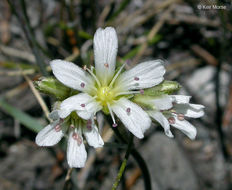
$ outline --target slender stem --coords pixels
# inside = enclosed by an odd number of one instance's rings
[[[127,161],[131,152],[133,143],[133,137],[134,137],[131,133],[130,138],[130,140],[128,146],[125,156],[125,157],[120,167],[120,169],[117,176],[115,181],[112,187],[112,190],[116,190],[118,186],[122,176],[124,172],[126,167]]]
[[[145,190],[152,190],[151,180],[149,171],[145,161],[138,151],[137,150],[133,148],[131,152],[131,154],[139,166],[141,170],[143,175],[144,183]],[[117,127],[116,128],[112,127],[112,128],[114,131],[116,135],[123,143],[127,143],[127,141],[120,133]]]
[[[215,75],[215,88],[216,106],[216,118],[217,130],[219,135],[220,143],[223,155],[226,161],[228,161],[229,157],[229,153],[226,146],[226,137],[223,131],[222,124],[223,109],[222,108],[220,104],[221,86],[220,76],[222,65],[225,60],[225,51],[224,51],[226,48],[225,43],[226,45],[226,37],[225,39],[226,33],[226,23],[224,17],[224,12],[221,10],[219,10],[219,14],[223,31],[221,38],[222,42],[221,41],[221,46],[220,50],[221,50],[218,63],[217,68]],[[218,3],[216,4],[221,5],[221,2],[219,1],[216,2]]]
[[[151,180],[149,171],[147,165],[145,161],[141,155],[137,150],[133,149],[131,153],[131,154],[138,164],[142,172],[143,176],[144,183],[145,189],[146,190],[152,190]]]

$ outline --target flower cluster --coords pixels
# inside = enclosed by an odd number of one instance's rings
[[[174,137],[170,129],[170,125],[183,131],[189,138],[194,139],[196,135],[196,131],[195,127],[185,120],[185,117],[191,117],[196,118],[204,115],[203,106],[189,103],[190,97],[178,95],[169,95],[170,91],[170,84],[176,85],[176,83],[166,83],[163,77],[165,73],[165,69],[162,60],[156,60],[144,62],[139,64],[128,71],[124,71],[125,64],[116,69],[116,59],[118,47],[118,41],[115,29],[109,26],[105,29],[98,29],[95,34],[93,42],[94,46],[95,67],[82,69],[73,63],[61,60],[53,60],[50,64],[54,75],[62,84],[77,91],[75,95],[65,98],[51,114],[54,121],[40,132],[36,138],[36,143],[41,146],[51,146],[55,144],[66,134],[68,134],[68,145],[67,156],[69,167],[83,167],[86,160],[86,151],[84,146],[82,133],[90,146],[97,148],[103,146],[104,142],[99,134],[93,119],[97,112],[102,111],[106,114],[110,114],[113,122],[113,127],[117,127],[115,116],[116,115],[130,132],[138,138],[143,138],[145,131],[151,126],[151,118],[160,123],[163,127],[167,136]],[[172,90],[177,90],[175,86]]]

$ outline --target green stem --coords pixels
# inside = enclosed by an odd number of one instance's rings
[[[138,151],[137,150],[133,148],[131,152],[131,154],[139,166],[141,170],[143,175],[144,185],[145,190],[152,190],[151,179],[149,171],[145,161]],[[120,133],[117,127],[116,128],[112,128],[114,131],[119,140],[123,142],[124,143],[128,143],[126,139],[126,138],[123,137]]]
[[[131,152],[133,143],[133,137],[134,137],[131,133],[130,138],[130,140],[128,146],[125,156],[125,157],[120,167],[120,169],[117,176],[115,181],[112,187],[112,190],[116,190],[120,182],[122,176],[124,172],[126,167],[127,161]]]

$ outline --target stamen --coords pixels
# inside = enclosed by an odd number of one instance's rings
[[[127,114],[129,115],[131,111],[131,108],[128,107],[126,110]]]
[[[182,121],[186,118],[184,118],[184,114],[178,114],[177,116],[178,120]]]
[[[87,124],[87,128],[90,132],[92,130],[92,126]]]
[[[89,70],[91,69],[86,68],[87,70],[93,77],[97,83],[98,86],[101,87],[100,81],[98,80],[96,76],[93,72],[94,71]]]
[[[107,103],[108,108],[113,121],[113,125],[111,126],[116,127],[117,125],[115,121],[114,115],[111,108],[109,103]]]
[[[81,107],[85,108],[87,104],[91,103],[91,102],[97,98],[97,96],[93,96],[95,97],[91,97],[91,99],[84,104],[85,103],[80,104]]]
[[[170,124],[175,124],[175,118],[173,117],[169,117],[168,120]]]
[[[117,127],[118,126],[117,123],[113,123],[112,126],[113,127]]]
[[[142,89],[140,89],[140,94],[144,95],[142,94],[144,94],[144,90]]]
[[[86,123],[91,125],[92,124],[92,120],[90,119],[89,119],[86,121],[88,122]]]
[[[74,129],[75,127],[72,123],[70,126],[71,129]]]
[[[75,141],[76,140],[78,139],[78,134],[75,132],[73,132],[72,137]]]
[[[87,128],[88,130],[92,130],[92,120],[90,119],[88,120],[87,121]]]
[[[139,77],[134,77],[135,82],[136,81],[139,81]]]
[[[115,75],[112,80],[109,86],[111,88],[113,85],[115,81],[121,72],[125,65],[125,63],[124,63]]]
[[[85,87],[85,83],[82,82],[80,85],[83,89]]]
[[[109,68],[109,64],[107,63],[106,63],[103,65],[107,68]]]
[[[80,146],[82,143],[82,138],[78,135],[79,134],[75,132],[72,134],[72,138],[77,141],[78,145]]]
[[[88,88],[94,90],[95,92],[96,94],[97,92],[97,88],[95,86],[89,85]]]
[[[57,132],[61,131],[61,126],[59,124],[55,126],[55,131]]]

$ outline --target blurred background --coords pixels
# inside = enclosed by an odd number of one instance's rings
[[[205,117],[191,121],[196,127],[198,132],[196,141],[191,141],[179,131],[173,129],[175,139],[170,139],[164,135],[163,130],[159,125],[154,124],[146,134],[145,140],[135,140],[135,146],[147,163],[151,177],[153,190],[232,190],[232,85],[231,81],[232,73],[232,5],[231,0],[138,0],[120,0],[116,1],[108,0],[21,0],[15,1],[0,0],[0,190],[61,190],[63,186],[68,167],[66,161],[65,148],[67,143],[63,142],[53,148],[42,148],[37,146],[34,141],[37,132],[50,121],[45,118],[55,100],[39,92],[33,87],[33,82],[43,76],[51,75],[49,61],[58,58],[72,61],[80,66],[87,65],[88,67],[94,63],[93,56],[92,37],[98,27],[114,26],[119,39],[118,62],[128,62],[128,68],[145,60],[158,59],[165,59],[166,75],[166,80],[176,80],[183,86],[178,93],[192,96],[192,103],[202,104],[206,106]],[[125,152],[123,147],[107,146],[95,152],[92,148],[88,148],[88,160],[85,168],[73,170],[71,177],[71,189],[98,190],[109,190],[116,176]],[[143,175],[137,163],[131,156],[126,171],[119,189],[130,190],[140,190],[144,189]],[[115,142],[115,138],[107,122],[99,115],[98,120],[105,142]]]

